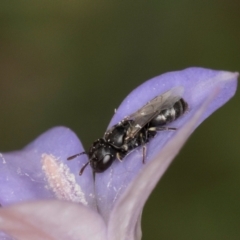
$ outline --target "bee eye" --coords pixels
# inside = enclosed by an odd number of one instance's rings
[[[96,173],[97,172],[102,172],[104,171],[111,166],[112,163],[115,158],[111,155],[109,154],[105,154],[101,160],[99,160],[99,158],[92,159],[90,162],[90,164]]]
[[[105,155],[102,161],[104,163],[102,164],[106,164],[110,161],[108,160],[111,160],[111,156],[109,155]]]

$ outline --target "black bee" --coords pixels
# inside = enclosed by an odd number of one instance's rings
[[[88,154],[89,160],[81,169],[79,174],[81,175],[88,164],[92,167],[94,173],[99,173],[104,171],[109,168],[115,159],[121,160],[133,150],[139,146],[143,146],[143,162],[144,164],[146,153],[146,145],[159,131],[170,130],[176,130],[176,128],[166,127],[167,124],[174,121],[186,112],[188,105],[182,97],[183,91],[183,87],[176,87],[154,98],[141,108],[139,110],[128,116],[105,132],[104,136],[93,143],[88,152],[83,152],[69,157],[68,160],[72,159],[83,154]]]

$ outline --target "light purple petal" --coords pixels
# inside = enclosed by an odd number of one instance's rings
[[[118,122],[126,116],[134,112],[156,96],[161,94],[177,86],[183,86],[185,90],[183,97],[189,105],[189,111],[177,120],[170,124],[170,126],[179,128],[176,132],[164,131],[158,134],[147,146],[147,157],[146,162],[156,157],[161,150],[181,129],[194,115],[209,95],[216,94],[215,97],[201,117],[198,123],[196,123],[192,131],[207,117],[231,98],[234,94],[236,90],[238,74],[222,71],[217,71],[200,68],[189,68],[182,71],[179,71],[167,73],[154,78],[144,83],[127,96],[119,108],[113,118],[109,126],[111,126]],[[138,148],[125,158],[122,163],[115,161],[109,169],[103,174],[96,174],[96,194],[99,208],[106,221],[108,221],[109,215],[118,199],[143,167],[146,167],[142,163],[142,149]]]
[[[101,216],[91,209],[80,204],[75,204],[67,202],[46,200],[44,201],[38,201],[18,204],[0,209],[0,229],[10,234],[20,240],[80,240],[78,239],[87,240],[106,240],[106,226]]]
[[[213,96],[210,96],[210,98],[206,100],[198,111],[195,111],[195,114],[189,119],[188,123],[183,126],[176,134],[163,148],[157,155],[154,159],[144,166],[140,172],[136,177],[129,185],[125,190],[125,191],[119,198],[111,212],[110,215],[108,230],[108,235],[109,239],[114,239],[114,236],[117,235],[123,240],[139,240],[142,238],[136,233],[135,229],[139,227],[140,223],[139,222],[144,205],[152,191],[163,174],[168,167],[171,162],[180,150],[187,139],[195,128],[200,119],[201,119]]]
[[[65,200],[84,203],[95,209],[93,181],[92,178],[92,173],[90,169],[86,169],[84,177],[79,177],[78,174],[81,164],[79,164],[87,161],[86,155],[81,158],[76,159],[76,161],[67,161],[66,158],[74,153],[83,151],[82,146],[77,137],[70,129],[63,127],[56,127],[44,133],[22,150],[14,152],[2,154],[0,156],[0,204],[3,206],[7,205],[11,203],[16,203],[21,201],[45,199],[55,198]]]
[[[16,240],[16,239],[10,236],[9,235],[2,232],[0,232],[0,240]]]

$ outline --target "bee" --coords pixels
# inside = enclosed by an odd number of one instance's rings
[[[186,112],[188,108],[188,104],[182,97],[184,91],[183,87],[174,87],[168,91],[154,98],[137,111],[126,117],[118,123],[107,130],[102,138],[98,139],[93,143],[88,152],[82,152],[74,155],[67,158],[67,160],[71,160],[83,154],[87,154],[89,158],[88,162],[81,168],[79,175],[81,175],[86,167],[90,164],[94,173],[100,173],[109,168],[115,159],[122,161],[125,156],[129,154],[135,149],[141,146],[143,149],[143,163],[145,162],[146,154],[146,145],[158,132],[168,130],[176,130],[176,128],[165,126],[168,124],[176,120]]]

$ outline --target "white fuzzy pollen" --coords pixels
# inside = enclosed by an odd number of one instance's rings
[[[75,202],[81,203],[85,205],[87,205],[88,204],[85,198],[85,194],[83,192],[81,188],[76,182],[74,174],[71,173],[70,170],[67,165],[59,161],[55,156],[47,154],[42,154],[42,169],[46,176],[49,186],[53,191],[58,199]]]

